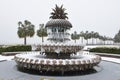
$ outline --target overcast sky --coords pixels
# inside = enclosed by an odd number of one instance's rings
[[[79,33],[81,31],[86,31],[86,30],[90,31],[94,31],[98,32],[103,35],[106,35],[112,37],[117,33],[120,28],[120,0],[0,0],[0,44],[8,44],[23,43],[23,39],[19,39],[17,35],[18,25],[17,26],[18,21],[22,21],[27,20],[31,21],[35,26],[36,29],[40,28],[39,27],[38,25],[41,23],[45,23],[50,20],[49,19],[50,13],[53,10],[50,8],[54,8],[55,6],[55,4],[62,5],[62,3],[67,10],[65,11],[68,13],[69,21],[72,23],[73,27],[70,32],[74,32],[75,30]],[[36,36],[36,33],[33,38],[28,38],[28,43],[38,43],[40,40],[40,38]]]

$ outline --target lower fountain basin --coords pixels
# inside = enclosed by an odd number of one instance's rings
[[[97,55],[77,55],[71,56],[71,59],[56,59],[46,58],[45,55],[42,55],[38,52],[25,52],[22,54],[18,54],[15,56],[15,60],[17,64],[18,68],[27,69],[41,71],[58,71],[62,72],[71,71],[82,71],[90,69],[93,69],[93,67],[100,63],[101,59],[101,57]]]

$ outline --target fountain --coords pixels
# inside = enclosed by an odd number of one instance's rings
[[[79,52],[83,47],[84,46],[76,43],[73,43],[75,44],[70,43],[69,35],[70,35],[68,31],[72,28],[72,24],[67,20],[67,16],[65,15],[68,13],[64,13],[65,9],[64,10],[63,6],[59,7],[56,5],[56,8],[52,10],[55,12],[50,13],[53,15],[49,18],[51,18],[51,20],[47,22],[45,27],[47,30],[48,36],[48,40],[50,40],[50,43],[39,45],[41,46],[41,50],[40,53],[36,52],[26,52],[22,54],[19,54],[15,55],[15,60],[17,64],[18,68],[30,70],[33,70],[41,72],[49,72],[47,71],[56,72],[62,72],[60,73],[64,74],[64,72],[75,71],[79,71],[79,72],[91,69],[95,68],[93,67],[100,63],[101,59],[101,57],[97,55],[89,55],[91,54],[84,55]]]

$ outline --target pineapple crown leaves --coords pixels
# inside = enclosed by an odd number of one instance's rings
[[[51,9],[54,11],[49,14],[51,14],[50,18],[53,19],[67,19],[69,18],[65,15],[68,15],[68,13],[65,13],[65,9],[66,11],[65,7],[64,9],[62,4],[60,7],[56,5],[55,9]]]

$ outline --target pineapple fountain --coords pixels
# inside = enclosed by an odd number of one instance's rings
[[[92,69],[100,63],[101,59],[101,57],[97,55],[89,55],[91,54],[84,55],[79,53],[79,52],[83,47],[83,45],[77,44],[71,44],[70,42],[69,35],[70,35],[68,31],[72,28],[72,24],[67,20],[69,18],[65,15],[67,15],[67,13],[65,13],[65,8],[62,7],[64,6],[58,7],[56,4],[56,7],[51,14],[53,16],[50,16],[51,20],[47,22],[45,27],[47,31],[48,36],[48,40],[50,40],[50,43],[44,44],[41,45],[41,49],[40,53],[36,52],[31,52],[20,54],[15,55],[15,60],[17,64],[17,67],[21,69],[31,70],[38,71],[41,73],[50,71],[51,72],[62,72],[60,73],[64,74],[64,72],[75,71],[82,72],[80,71],[85,71],[91,69]]]

